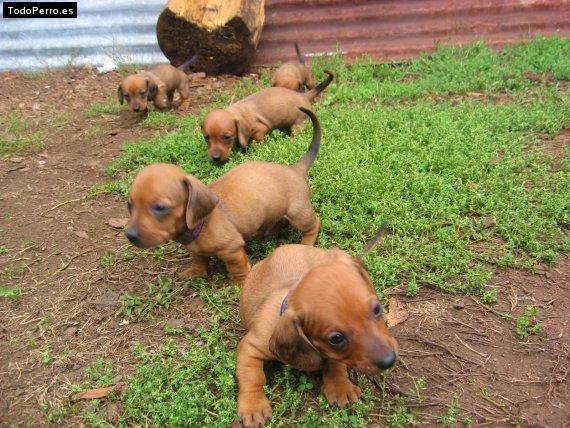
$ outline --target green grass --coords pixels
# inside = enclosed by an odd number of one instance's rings
[[[32,119],[23,117],[20,111],[14,110],[6,114],[0,115],[0,156],[5,156],[15,154],[34,152],[41,150],[44,146],[43,141],[43,135],[41,131],[36,130]]]
[[[365,260],[379,294],[391,286],[402,285],[414,296],[427,284],[454,293],[468,293],[493,304],[499,291],[486,287],[494,267],[531,267],[538,262],[550,264],[570,248],[565,229],[570,223],[570,164],[566,158],[560,168],[543,150],[541,139],[552,137],[570,124],[570,97],[557,79],[570,79],[570,40],[551,36],[496,52],[480,43],[463,48],[439,48],[437,52],[403,64],[375,64],[366,58],[350,65],[337,56],[318,60],[313,69],[319,79],[324,69],[332,69],[338,76],[316,107],[323,129],[323,147],[310,173],[313,204],[323,223],[318,242],[321,247],[338,246],[356,254],[382,221],[387,220],[393,230]],[[190,283],[203,302],[206,322],[193,333],[176,332],[160,351],[138,348],[139,363],[122,401],[129,419],[142,425],[169,426],[198,425],[227,426],[236,420],[235,349],[241,333],[237,317],[237,290],[228,286],[222,276]],[[311,128],[292,139],[276,131],[262,144],[253,144],[246,154],[237,152],[222,168],[207,162],[205,145],[199,126],[205,111],[183,118],[157,113],[147,118],[146,126],[176,125],[178,130],[146,140],[127,143],[119,159],[107,168],[116,181],[107,190],[126,195],[134,173],[152,162],[173,162],[208,183],[242,162],[258,159],[290,164],[299,159],[309,144]],[[364,390],[362,402],[343,411],[330,408],[318,392],[319,377],[276,365],[269,365],[267,390],[275,412],[271,426],[360,426],[370,423],[406,427],[419,421],[403,397],[392,400],[362,377],[354,377]],[[278,243],[298,242],[299,234],[290,230],[278,240],[252,241],[247,249],[254,263],[272,251]],[[251,92],[268,81],[265,74],[257,87],[245,79],[232,90],[218,95],[217,106]],[[455,400],[439,422],[450,427],[459,417]],[[150,295],[124,302],[132,311],[154,298]],[[421,384],[409,394],[418,401]],[[378,421],[368,414],[388,415]]]
[[[5,298],[16,301],[20,299],[21,295],[21,290],[20,286],[7,287],[5,286],[0,286],[0,298]]]
[[[106,101],[102,103],[96,102],[89,105],[85,113],[85,117],[93,117],[100,116],[105,114],[112,115],[119,115],[123,109],[124,106],[120,104],[117,98],[116,91],[107,97]]]
[[[535,319],[539,315],[539,311],[536,307],[528,305],[526,306],[523,314],[516,318],[516,332],[519,339],[524,340],[528,339],[532,335],[540,333],[543,329],[543,325]]]

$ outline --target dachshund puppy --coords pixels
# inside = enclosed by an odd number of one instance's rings
[[[192,254],[192,265],[180,275],[185,278],[206,276],[210,256],[216,256],[224,261],[231,278],[242,283],[250,268],[244,247],[246,239],[269,230],[283,218],[303,233],[302,244],[314,245],[320,225],[311,205],[309,188],[307,180],[309,167],[314,163],[320,147],[321,129],[317,117],[309,110],[303,109],[313,122],[313,136],[308,151],[296,164],[289,166],[265,162],[247,162],[234,168],[208,187],[195,177],[187,174],[177,166],[165,164],[150,165],[138,174],[133,183],[128,203],[130,216],[125,235],[135,245],[142,248],[153,247],[173,239],[185,246]]]
[[[285,88],[275,87],[263,89],[231,105],[225,109],[219,109],[211,112],[203,119],[202,130],[208,145],[208,154],[212,161],[219,162],[225,162],[228,158],[235,143],[245,149],[251,140],[261,141],[272,129],[292,130],[301,126],[306,118],[298,108],[311,109],[311,104],[317,95],[321,93],[330,83],[334,76],[331,72],[327,71],[328,77],[309,92],[303,93],[295,92]]]
[[[298,61],[287,61],[279,67],[272,78],[271,84],[275,87],[283,87],[295,91],[301,91],[305,87],[310,90],[315,87],[316,83],[312,76],[310,69],[306,66],[304,57],[301,53],[297,42],[294,43]]]
[[[272,416],[271,406],[263,390],[265,382],[264,361],[277,360],[304,371],[322,370],[323,379],[322,390],[328,402],[342,407],[359,400],[361,389],[351,382],[347,373],[348,366],[367,374],[374,374],[393,365],[396,359],[397,342],[390,334],[382,317],[382,309],[362,262],[339,249],[323,249],[293,244],[280,247],[271,255],[254,266],[245,281],[240,302],[241,319],[248,331],[237,348],[238,412],[245,427],[260,427]]]
[[[134,112],[146,111],[148,108],[148,102],[152,101],[156,108],[163,110],[168,108],[172,103],[175,91],[178,91],[181,98],[181,103],[180,107],[185,110],[189,107],[190,101],[189,80],[185,72],[197,61],[197,53],[189,60],[177,68],[169,64],[158,65],[147,71],[142,71],[136,74],[125,77],[121,82],[117,91],[119,101],[122,105],[124,100],[126,100]]]

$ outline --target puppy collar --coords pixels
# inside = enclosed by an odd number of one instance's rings
[[[281,303],[279,311],[279,315],[282,316],[286,309],[287,309],[289,300],[294,290],[295,289],[293,289],[289,291],[283,299]]]
[[[203,219],[194,229],[190,230],[188,229],[184,232],[177,236],[176,240],[183,245],[187,245],[195,241],[199,236],[203,228],[205,222]]]

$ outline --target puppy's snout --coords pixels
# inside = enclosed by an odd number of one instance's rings
[[[211,156],[212,161],[216,162],[220,162],[222,158],[221,159],[221,154],[217,153],[213,154]]]
[[[134,112],[140,112],[140,106],[134,106],[133,109]]]
[[[376,361],[375,362],[376,366],[380,368],[381,369],[387,369],[393,365],[396,360],[396,353],[392,350],[390,350],[384,357]]]
[[[134,244],[134,245],[138,245],[140,242],[140,236],[138,230],[134,228],[128,228],[126,231],[126,236],[130,242]]]

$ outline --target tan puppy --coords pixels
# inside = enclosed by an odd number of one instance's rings
[[[295,91],[300,91],[305,87],[308,89],[312,89],[315,87],[316,83],[312,76],[310,69],[306,66],[304,57],[301,53],[297,42],[294,43],[298,60],[285,62],[279,67],[273,76],[271,83],[273,87],[283,87]]]
[[[180,275],[185,278],[206,276],[210,256],[216,256],[224,261],[231,277],[238,282],[242,282],[250,267],[244,248],[245,240],[261,232],[267,231],[283,218],[303,233],[302,244],[314,245],[320,224],[311,204],[309,187],[307,181],[308,171],[318,154],[321,138],[321,130],[317,117],[309,110],[303,110],[312,120],[314,129],[311,143],[307,152],[296,164],[289,166],[263,162],[248,162],[235,167],[215,182],[208,186],[176,166],[165,164],[150,165],[137,175],[132,185],[128,204],[130,216],[126,232],[127,238],[134,244],[143,248],[153,247],[173,239],[183,245],[192,253],[192,265]]]
[[[276,87],[263,89],[231,105],[225,109],[219,109],[211,112],[203,119],[202,130],[208,145],[208,155],[214,162],[223,162],[227,160],[235,143],[245,149],[251,140],[261,141],[272,129],[279,129],[291,131],[304,123],[305,115],[299,110],[299,106],[309,110],[315,97],[323,91],[330,83],[334,77],[332,73],[327,71],[328,78],[310,91],[305,93],[298,93],[285,88]]]
[[[327,250],[300,245],[286,245],[279,248],[271,255],[253,267],[246,279],[240,301],[241,319],[248,331],[237,348],[237,377],[239,385],[238,412],[245,427],[260,427],[272,416],[271,406],[263,390],[265,382],[264,361],[277,360],[290,365],[299,370],[310,371],[322,370],[323,378],[322,391],[329,403],[343,407],[358,400],[361,393],[360,388],[348,380],[347,365],[367,374],[374,374],[391,366],[396,360],[397,342],[390,334],[382,317],[382,309],[367,273],[361,261],[338,249]]]
[[[152,101],[157,109],[165,109],[171,106],[175,91],[178,91],[181,98],[181,103],[180,108],[185,109],[189,107],[190,101],[189,80],[185,72],[196,62],[197,54],[188,61],[177,68],[169,64],[158,65],[147,71],[142,71],[136,74],[125,77],[121,82],[117,91],[119,101],[122,105],[124,100],[126,100],[134,112],[146,111],[148,108],[148,102]]]

